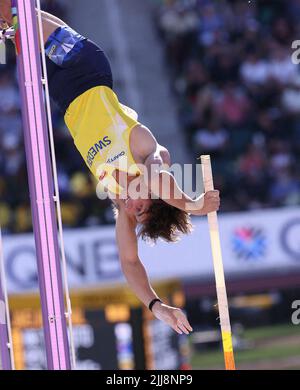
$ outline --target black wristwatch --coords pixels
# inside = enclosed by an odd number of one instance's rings
[[[148,307],[151,312],[152,310],[152,309],[155,303],[158,302],[162,303],[162,301],[160,299],[156,298],[154,299],[150,302]]]

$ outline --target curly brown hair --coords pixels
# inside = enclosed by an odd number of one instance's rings
[[[192,229],[191,221],[188,213],[169,205],[161,199],[154,199],[148,213],[149,217],[147,219],[140,227],[138,235],[147,241],[149,240],[156,242],[160,238],[168,242],[174,242],[178,241],[180,233],[187,234],[191,233]]]

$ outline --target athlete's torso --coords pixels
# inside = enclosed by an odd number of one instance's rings
[[[120,173],[118,177],[124,177],[124,173],[130,176],[137,176],[142,173],[137,164],[145,162],[145,158],[156,146],[156,140],[152,137],[135,137],[137,142],[131,139],[132,130],[141,128],[137,114],[132,110],[121,104],[112,89],[112,77],[109,62],[101,49],[68,27],[63,27],[58,29],[51,35],[46,44],[46,52],[48,60],[48,71],[50,91],[51,96],[65,113],[65,122],[73,138],[76,146],[94,176],[111,192],[118,195],[124,190],[116,178],[116,170]]]
[[[104,186],[114,193],[119,194],[122,189],[115,180],[112,180],[114,171],[117,170],[128,173],[130,175],[137,175],[141,172],[138,166],[139,161],[132,154],[130,139],[131,133],[133,128],[139,125],[136,113],[120,104],[117,97],[111,89],[107,87],[101,86],[90,89],[73,101],[66,113],[65,117],[65,121],[74,139],[74,143],[81,154],[90,170],[97,179],[100,179]]]

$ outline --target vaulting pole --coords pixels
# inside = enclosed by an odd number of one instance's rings
[[[217,212],[208,213],[208,221],[214,267],[218,305],[223,346],[225,365],[226,370],[235,370],[235,364],[232,341],[232,336],[226,288],[223,264],[221,247],[219,230]],[[212,173],[211,160],[209,155],[203,155],[201,158],[204,186],[205,192],[214,190],[213,175]]]
[[[48,369],[55,370],[71,369],[69,346],[64,306],[64,298],[60,262],[57,224],[56,219],[54,193],[47,126],[47,119],[42,84],[42,76],[38,37],[37,19],[34,0],[12,0],[14,23],[16,34],[17,58],[20,91],[22,103],[22,113],[28,176],[37,259],[40,292]]]

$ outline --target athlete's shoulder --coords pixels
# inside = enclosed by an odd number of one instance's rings
[[[156,149],[158,144],[156,139],[151,131],[145,126],[141,124],[137,124],[132,130],[131,139],[131,147],[136,153],[137,154],[142,157],[148,156],[149,154],[154,153]]]

